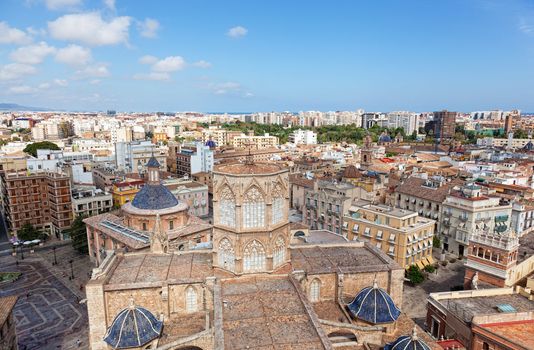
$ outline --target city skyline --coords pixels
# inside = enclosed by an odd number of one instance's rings
[[[330,110],[404,110],[427,111],[444,109],[466,111],[516,108],[525,111],[534,111],[534,88],[528,83],[534,76],[534,6],[526,1],[456,1],[428,4],[422,1],[365,3],[339,2],[334,6],[324,3],[292,3],[272,2],[261,4],[237,1],[188,3],[160,2],[147,10],[142,3],[118,1],[47,0],[26,2],[8,1],[1,4],[0,31],[0,101],[65,110],[177,111],[193,110],[207,112]]]

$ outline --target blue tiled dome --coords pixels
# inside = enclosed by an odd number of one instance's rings
[[[154,184],[146,183],[141,189],[135,196],[132,202],[133,206],[140,209],[156,210],[168,208],[178,205],[178,201],[174,195],[162,184]]]
[[[146,164],[146,167],[154,167],[159,168],[160,166],[160,164],[154,156],[152,156]]]
[[[415,326],[413,332],[411,336],[406,335],[400,337],[393,342],[385,345],[384,350],[431,350],[430,348],[423,340],[419,339],[416,333]]]
[[[353,317],[375,324],[382,323],[389,323],[397,320],[401,312],[394,303],[390,296],[383,289],[379,288],[375,282],[373,287],[367,287],[361,290],[351,303],[348,304],[348,308]]]
[[[384,143],[388,143],[392,141],[392,138],[387,134],[383,135],[381,135],[379,139],[379,142]]]
[[[162,331],[163,323],[157,319],[152,313],[144,308],[136,306],[132,306],[123,310],[115,317],[103,340],[114,349],[122,349],[142,346],[159,337]]]
[[[212,140],[208,140],[205,144],[205,146],[212,148],[215,148],[216,147],[216,143]]]
[[[534,148],[534,143],[533,145],[532,141],[529,141],[523,148],[523,150],[530,151],[532,151]]]

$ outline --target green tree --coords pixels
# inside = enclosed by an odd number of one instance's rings
[[[84,222],[83,223],[84,216],[78,215],[74,220],[70,228],[65,231],[70,236],[72,244],[75,249],[81,253],[88,253],[88,243],[87,239],[86,226]]]
[[[435,248],[439,248],[441,247],[441,243],[440,239],[436,236],[433,236],[433,247]]]
[[[514,132],[514,138],[517,139],[523,139],[528,138],[528,134],[525,130],[521,129],[516,129]]]
[[[417,265],[411,265],[406,274],[411,283],[415,285],[416,284],[422,283],[424,281],[424,277],[420,269]]]
[[[31,241],[39,238],[41,233],[40,231],[36,229],[32,224],[26,223],[17,232],[17,236],[19,240],[26,241]]]
[[[60,150],[60,148],[54,143],[47,141],[43,141],[41,142],[36,142],[28,145],[24,148],[23,152],[24,152],[31,155],[34,157],[38,156],[37,155],[37,150],[41,149]]]

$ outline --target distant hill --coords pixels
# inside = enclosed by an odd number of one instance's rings
[[[37,107],[23,106],[13,103],[0,103],[0,111],[48,111],[52,109],[47,108]]]

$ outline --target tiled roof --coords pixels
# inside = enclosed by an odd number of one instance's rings
[[[356,167],[354,165],[350,165],[346,167],[342,174],[342,177],[345,178],[359,178],[363,177],[363,176],[360,171],[358,171]]]
[[[175,196],[164,186],[160,184],[156,185],[147,184],[142,187],[140,191],[137,193],[132,202],[133,206],[139,209],[156,210],[169,208],[178,205],[179,203]]]
[[[16,303],[18,298],[16,295],[11,295],[13,296],[9,296],[0,298],[0,327],[3,325],[9,316]]]
[[[399,193],[420,198],[434,202],[438,202],[440,203],[444,201],[450,189],[457,185],[461,185],[463,182],[462,180],[456,179],[446,183],[441,186],[437,188],[433,188],[424,186],[426,180],[416,177],[409,177],[401,184],[396,188],[396,192]]]
[[[289,176],[289,181],[291,184],[295,184],[306,188],[313,188],[313,187],[315,180],[313,179],[308,179],[302,176],[296,174],[292,174],[290,175]]]
[[[411,335],[403,335],[393,342],[388,344],[387,343],[383,350],[430,350],[430,348],[423,340],[416,336],[414,331],[414,334],[410,336]]]
[[[160,164],[154,156],[152,156],[146,164],[146,167],[154,167],[159,168],[160,166]]]
[[[158,320],[151,312],[144,308],[136,306],[133,306],[122,310],[115,318],[104,337],[104,341],[114,349],[122,349],[134,347],[140,347],[159,337],[163,327],[163,322]]]
[[[386,291],[378,287],[376,282],[374,286],[365,288],[360,291],[355,298],[348,306],[348,308],[353,317],[375,324],[394,322],[399,317],[401,312]]]

